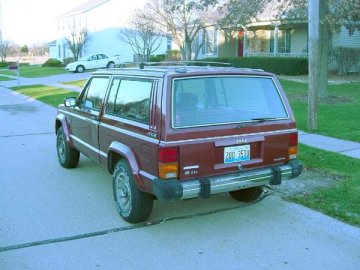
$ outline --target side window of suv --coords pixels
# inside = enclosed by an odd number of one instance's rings
[[[91,110],[100,111],[102,104],[107,88],[109,80],[109,78],[107,77],[95,77],[91,79],[91,80],[80,98],[80,108]]]
[[[144,123],[149,123],[149,109],[152,86],[153,82],[150,80],[138,80],[128,79],[114,78],[110,91],[106,113],[117,116]]]

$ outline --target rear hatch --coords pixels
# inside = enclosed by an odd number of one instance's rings
[[[182,180],[230,173],[283,164],[296,157],[297,148],[297,133],[292,113],[283,91],[275,78],[270,73],[261,75],[227,74],[221,75],[191,76],[171,79],[171,108],[168,114],[172,116],[166,120],[165,124],[169,126],[160,147],[172,154],[171,162],[178,164],[177,171],[177,177]],[[161,160],[167,162],[166,155],[162,155]]]

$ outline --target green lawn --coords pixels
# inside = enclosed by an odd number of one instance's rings
[[[88,80],[78,80],[74,81],[71,81],[63,83],[63,84],[77,86],[81,88],[83,88],[85,84],[87,81]]]
[[[54,75],[67,73],[67,71],[62,67],[45,67],[37,66],[33,65],[35,66],[20,66],[20,76],[28,78],[43,77]],[[11,75],[16,76],[16,72],[9,70],[0,70],[0,74]]]
[[[348,140],[360,142],[360,127],[359,123],[360,115],[360,83],[344,83],[346,84],[330,85],[328,88],[330,97],[327,102],[319,105],[318,116],[318,129],[316,133]],[[307,84],[290,81],[282,80],[281,83],[290,101],[297,123],[299,129],[306,131],[307,129]]]
[[[299,146],[299,158],[305,167],[307,169],[320,171],[325,174],[324,180],[327,177],[335,176],[339,179],[335,185],[325,188],[321,188],[317,191],[311,194],[300,194],[289,199],[295,202],[300,203],[308,207],[315,209],[345,222],[355,225],[360,226],[360,168],[360,160],[348,157],[335,153],[325,151],[302,145]]]
[[[79,93],[68,90],[63,89],[61,88],[57,88],[49,86],[39,85],[34,85],[30,86],[26,86],[12,87],[11,89],[23,94],[31,97],[49,105],[56,107],[60,104],[63,103],[65,98],[68,97],[75,96],[75,97],[79,95]]]
[[[0,81],[5,81],[14,80],[14,79],[3,76],[0,75]],[[0,70],[0,72],[1,72],[1,71]]]
[[[305,166],[308,169],[324,172],[328,176],[335,175],[341,179],[334,185],[326,188],[321,188],[314,193],[292,197],[291,200],[322,212],[338,219],[354,225],[360,226],[360,160],[313,148],[303,145],[299,145],[299,159]],[[318,112],[318,129],[317,133],[348,140],[360,142],[360,83],[344,83],[346,84],[329,85],[328,88],[330,97],[327,101],[320,104]],[[298,128],[307,131],[307,98],[308,84],[284,80],[281,80],[282,85],[288,97],[296,118]]]

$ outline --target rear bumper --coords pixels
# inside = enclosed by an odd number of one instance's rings
[[[280,185],[282,180],[287,180],[299,176],[302,170],[302,166],[299,161],[293,160],[284,165],[267,168],[229,174],[218,176],[196,179],[182,182],[176,179],[165,180],[159,179],[155,179],[153,183],[153,193],[159,200],[170,201],[193,198],[199,197],[203,198],[207,198],[211,195],[242,189],[270,184],[271,185]]]

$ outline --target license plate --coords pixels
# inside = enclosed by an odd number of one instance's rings
[[[224,149],[224,163],[230,163],[244,161],[250,160],[250,145],[240,145],[242,146],[238,146],[226,147]]]

